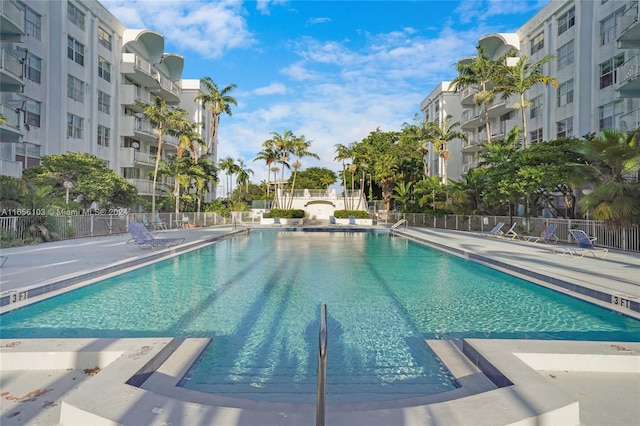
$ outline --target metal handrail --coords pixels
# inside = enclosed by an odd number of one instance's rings
[[[326,400],[326,378],[327,356],[327,317],[326,304],[322,303],[320,307],[319,349],[318,356],[318,371],[317,388],[316,411],[316,426],[324,426],[325,422]]]
[[[238,225],[239,226],[243,228],[247,231],[247,234],[250,230],[250,228],[246,223],[239,219],[235,219],[237,220],[234,220],[234,231]]]
[[[393,225],[390,229],[392,231],[399,227],[400,225],[404,223],[405,225],[405,230],[406,228],[408,223],[406,219],[401,219]]]

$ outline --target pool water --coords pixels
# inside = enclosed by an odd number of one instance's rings
[[[320,303],[328,304],[328,349],[327,402],[340,402],[406,398],[454,389],[458,384],[426,345],[424,339],[491,338],[639,341],[640,322],[573,298],[407,240],[374,233],[312,233],[267,231],[227,240],[0,316],[1,338],[140,337],[164,336],[213,338],[210,344],[180,385],[186,388],[244,398],[291,402],[315,402],[319,313]]]

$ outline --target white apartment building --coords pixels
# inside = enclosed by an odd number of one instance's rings
[[[165,41],[163,35],[147,29],[127,29],[96,0],[33,1],[1,0],[0,5],[0,111],[6,118],[6,122],[0,125],[0,174],[19,177],[23,169],[40,163],[40,158],[45,155],[69,152],[90,153],[105,161],[106,165],[136,185],[141,196],[150,196],[152,187],[150,175],[154,166],[158,142],[154,126],[143,114],[144,106],[149,105],[155,96],[160,96],[169,106],[180,106],[188,111],[192,121],[205,123],[202,132],[208,131],[209,117],[193,100],[200,88],[198,80],[181,80],[184,62],[180,55],[165,52]],[[163,139],[163,159],[176,153],[177,139],[167,135]],[[215,164],[216,149],[207,154]]]
[[[515,49],[535,62],[550,53],[556,58],[544,66],[544,73],[557,79],[559,87],[538,85],[525,94],[531,105],[526,110],[528,144],[570,136],[581,137],[589,133],[597,133],[607,128],[629,130],[640,126],[640,15],[637,1],[604,0],[586,1],[565,1],[551,1],[516,32],[507,34],[490,34],[480,38],[478,44],[484,46],[489,58],[495,60],[510,49]],[[473,96],[477,89],[470,88],[458,93],[458,101],[462,108],[458,119],[467,135],[461,150],[461,174],[478,165],[477,153],[480,149],[479,144],[486,140],[484,113],[479,106],[473,105]],[[492,137],[502,137],[515,126],[523,127],[515,96],[505,100],[497,97],[488,107]],[[459,179],[450,168],[449,177]],[[473,58],[463,58],[459,61],[468,61]]]

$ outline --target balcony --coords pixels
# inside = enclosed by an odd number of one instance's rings
[[[152,64],[136,54],[130,53],[124,53],[122,61],[122,73],[141,85],[149,88],[158,90],[161,88],[159,80],[159,74]]]
[[[151,196],[153,192],[153,180],[137,179],[127,179],[128,182],[132,184],[137,188],[139,195]],[[159,181],[158,181],[156,185],[156,195],[165,197],[170,194],[163,188],[167,185]]]
[[[461,126],[460,126],[462,130],[475,130],[484,123],[484,119],[481,115],[481,107],[475,107],[470,109],[463,111],[461,118]]]
[[[640,20],[638,3],[637,1],[632,3],[628,9],[622,15],[620,22],[621,33],[617,40],[620,48],[627,49],[640,47]]]
[[[20,113],[15,109],[4,105],[0,105],[0,113],[6,118],[6,122],[4,124],[0,124],[0,143],[18,143],[22,141],[22,133],[20,129]]]
[[[142,166],[153,167],[155,164],[155,156],[148,153],[142,152],[136,149],[132,148],[120,148],[119,161],[120,167],[127,167]]]
[[[13,52],[7,49],[0,49],[0,91],[17,93],[21,92],[24,85],[23,78],[23,65],[21,59],[16,56]]]
[[[511,97],[505,100],[500,98],[497,98],[490,102],[486,104],[487,111],[490,118],[496,118],[501,116],[514,110],[518,110],[517,103],[515,97]]]
[[[160,89],[158,95],[162,97],[168,104],[174,104],[180,102],[180,98],[181,90],[179,86],[165,77],[158,73],[159,79]]]
[[[618,128],[623,131],[630,131],[640,127],[640,109],[636,109],[619,117]]]
[[[618,91],[621,97],[627,98],[640,96],[640,56],[636,55],[626,62],[616,70],[617,91]]]
[[[12,177],[17,178],[22,178],[22,163],[19,162],[0,159],[0,175]]]
[[[474,95],[478,92],[478,88],[474,86],[470,87],[468,87],[464,89],[460,92],[460,99],[461,105],[466,106],[470,106],[474,105]]]
[[[0,37],[3,41],[10,42],[22,42],[25,34],[23,29],[24,19],[24,13],[11,1],[4,0],[0,2]]]

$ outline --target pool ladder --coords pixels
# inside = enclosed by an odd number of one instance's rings
[[[320,317],[319,340],[317,387],[316,410],[316,426],[325,426],[326,397],[326,379],[327,357],[327,317],[326,304],[322,303],[320,307]]]
[[[248,233],[250,230],[250,228],[246,223],[239,219],[237,219],[233,221],[234,226],[234,230],[236,230],[238,226],[239,227],[243,229]]]
[[[392,226],[391,225],[390,231],[393,231],[399,227],[400,225],[404,224],[405,231],[408,223],[406,219],[401,219]]]

